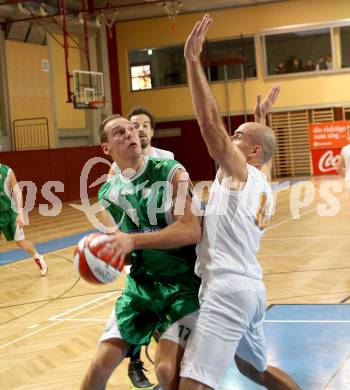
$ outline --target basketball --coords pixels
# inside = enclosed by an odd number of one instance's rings
[[[82,238],[75,249],[74,254],[74,264],[80,276],[87,282],[95,284],[104,284],[113,282],[120,274],[123,269],[125,264],[124,260],[116,259],[111,262],[114,254],[112,250],[108,251],[101,256],[98,255],[99,251],[104,247],[109,236],[107,234],[99,233],[92,233]]]

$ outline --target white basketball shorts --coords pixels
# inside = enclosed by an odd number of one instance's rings
[[[197,311],[183,317],[174,323],[161,335],[160,340],[165,339],[172,341],[178,344],[182,347],[185,348],[188,339],[194,328],[196,320],[198,316],[198,311]],[[106,324],[104,332],[99,340],[100,342],[115,338],[123,339],[119,330],[118,325],[116,319],[115,309],[113,308],[112,312]]]
[[[217,277],[202,282],[200,293],[200,309],[194,332],[190,335],[185,351],[180,376],[190,378],[213,388],[217,388],[229,366],[233,362],[235,354],[255,367],[258,371],[262,372],[266,370],[267,364],[263,326],[265,311],[265,287],[261,281],[235,275],[228,277]]]
[[[14,241],[20,241],[25,239],[25,237],[23,229],[18,227],[19,226],[17,226],[14,237]]]

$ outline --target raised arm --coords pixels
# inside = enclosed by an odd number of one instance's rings
[[[257,96],[256,103],[256,105],[254,109],[254,114],[255,122],[266,124],[267,120],[267,116],[276,100],[280,92],[280,87],[276,86],[274,86],[270,91],[263,101],[262,102],[262,97],[259,93]]]
[[[267,117],[274,103],[275,103],[280,92],[280,87],[274,86],[262,102],[262,95],[260,94],[257,95],[256,104],[254,110],[254,116],[255,122],[260,123],[266,125],[267,121]],[[271,159],[265,163],[261,169],[263,173],[267,176],[268,180],[271,181],[271,176],[272,166],[273,160]]]
[[[230,176],[234,179],[241,182],[245,182],[247,178],[247,167],[246,160],[243,154],[232,142],[224,126],[217,104],[206,79],[200,60],[200,56],[207,31],[212,23],[212,19],[209,15],[205,15],[201,21],[197,23],[189,36],[185,45],[184,54],[187,66],[188,78],[195,114],[204,140],[211,156],[219,165],[225,176]]]

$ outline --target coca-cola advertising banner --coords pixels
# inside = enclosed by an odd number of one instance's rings
[[[336,170],[337,164],[340,158],[340,154],[341,148],[335,149],[319,149],[311,150],[312,157],[313,171],[313,175],[319,175],[336,174],[337,172]]]
[[[347,129],[350,128],[350,121],[335,121],[333,122],[326,122],[315,124],[309,124],[309,136],[311,153],[312,157],[313,171],[314,175],[337,174],[336,169],[340,156],[340,152],[342,147],[348,144],[347,133]]]

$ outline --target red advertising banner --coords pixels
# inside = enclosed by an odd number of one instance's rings
[[[336,174],[336,168],[340,158],[340,152],[343,146],[347,145],[349,143],[347,138],[348,134],[347,130],[350,129],[350,121],[337,121],[333,122],[326,122],[315,124],[309,124],[309,137],[313,168],[313,175],[319,175]]]
[[[335,149],[317,149],[311,150],[313,169],[313,175],[322,175],[337,174],[336,168],[340,158],[340,154],[341,148]]]
[[[350,121],[336,121],[334,122],[327,122],[315,124],[309,124],[309,132],[310,148],[311,150],[318,149],[326,149],[341,148],[348,144],[347,135],[347,129],[350,128]]]

